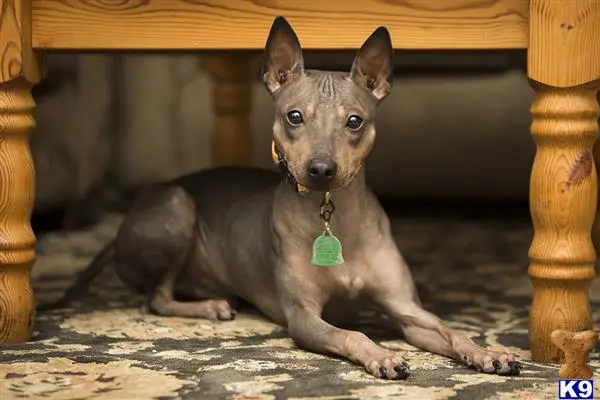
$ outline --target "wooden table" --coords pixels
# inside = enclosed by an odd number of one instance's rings
[[[27,139],[34,128],[32,86],[41,80],[43,53],[58,50],[203,50],[214,85],[214,159],[217,164],[249,163],[251,155],[251,135],[249,124],[252,60],[264,44],[273,18],[278,15],[286,16],[295,28],[305,49],[337,50],[356,49],[379,24],[388,26],[396,49],[447,50],[476,49],[484,50],[523,49],[528,51],[528,74],[537,93],[531,109],[533,117],[531,132],[538,148],[531,176],[530,204],[535,233],[531,247],[529,272],[534,288],[530,322],[530,342],[533,359],[541,361],[558,360],[558,351],[550,342],[550,332],[556,328],[579,330],[592,327],[588,288],[593,277],[596,254],[591,238],[597,203],[597,177],[592,154],[598,131],[599,108],[595,97],[600,85],[600,4],[598,0],[288,0],[0,0],[0,343],[21,342],[31,338],[35,315],[29,270],[35,260],[35,238],[29,225],[34,197],[34,169]],[[570,179],[575,168],[577,179]]]

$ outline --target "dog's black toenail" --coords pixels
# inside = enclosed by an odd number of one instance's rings
[[[463,360],[466,366],[471,367],[472,365],[471,360],[469,356],[465,355],[464,357],[463,355]]]
[[[410,367],[409,366],[406,362],[402,362],[402,363],[395,366],[394,365],[394,370],[397,374],[398,375],[397,379],[404,379],[408,377],[409,375],[409,371]]]
[[[510,361],[509,360],[508,365],[510,369],[510,374],[514,374],[515,375],[519,374],[521,369],[522,369],[522,365],[520,362],[516,361]]]
[[[238,314],[238,311],[234,309],[231,309],[230,312],[231,315],[234,316]]]
[[[495,359],[492,363],[492,367],[493,366],[495,370],[497,370],[501,369],[502,365],[500,361],[496,360]]]
[[[230,313],[230,315],[226,316],[222,316],[220,315],[217,317],[219,321],[230,321],[235,319],[236,314],[234,313]]]
[[[379,368],[379,372],[380,372],[382,378],[387,378],[387,369],[383,366]]]

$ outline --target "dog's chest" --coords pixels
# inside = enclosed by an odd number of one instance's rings
[[[334,297],[349,299],[356,299],[364,293],[369,283],[369,278],[372,272],[372,265],[364,255],[370,253],[369,249],[364,246],[360,241],[354,240],[346,240],[347,246],[344,246],[343,257],[345,261],[342,265],[335,267],[312,267],[321,269],[322,273],[326,278],[324,283]]]
[[[364,289],[365,283],[363,279],[359,277],[343,276],[340,280],[342,290],[349,298],[354,299],[361,295]]]
[[[354,273],[351,267],[347,265],[341,265],[343,266],[333,268],[329,270],[328,279],[328,284],[329,288],[336,297],[342,297],[352,299],[358,298],[363,292],[365,288],[365,279],[362,277]]]

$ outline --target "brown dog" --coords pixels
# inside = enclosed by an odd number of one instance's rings
[[[148,304],[153,312],[164,315],[231,320],[237,299],[249,301],[266,316],[284,326],[298,345],[312,351],[339,355],[363,366],[374,376],[390,379],[406,378],[410,369],[400,354],[379,346],[362,333],[333,326],[332,321],[352,315],[364,303],[379,306],[411,345],[458,360],[485,373],[517,374],[521,366],[511,355],[486,350],[421,307],[410,272],[396,246],[387,216],[365,182],[363,163],[375,140],[375,114],[377,105],[391,91],[393,47],[388,31],[381,26],[368,38],[357,54],[350,73],[305,70],[300,43],[290,25],[281,17],[274,20],[266,46],[263,76],[266,87],[273,96],[275,107],[273,131],[274,153],[287,178],[284,182],[273,172],[251,168],[220,168],[191,175],[148,189],[141,194],[124,220],[116,238],[95,260],[75,288],[88,281],[104,266],[113,262],[121,279],[142,293],[149,293]],[[321,232],[326,239],[314,241]],[[179,301],[180,295],[192,301]]]

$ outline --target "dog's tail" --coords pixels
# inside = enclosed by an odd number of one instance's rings
[[[114,253],[115,249],[114,240],[104,247],[104,248],[78,276],[75,283],[56,301],[37,306],[37,311],[45,311],[62,308],[66,307],[70,302],[78,298],[86,292],[94,279],[108,266],[114,264]]]

